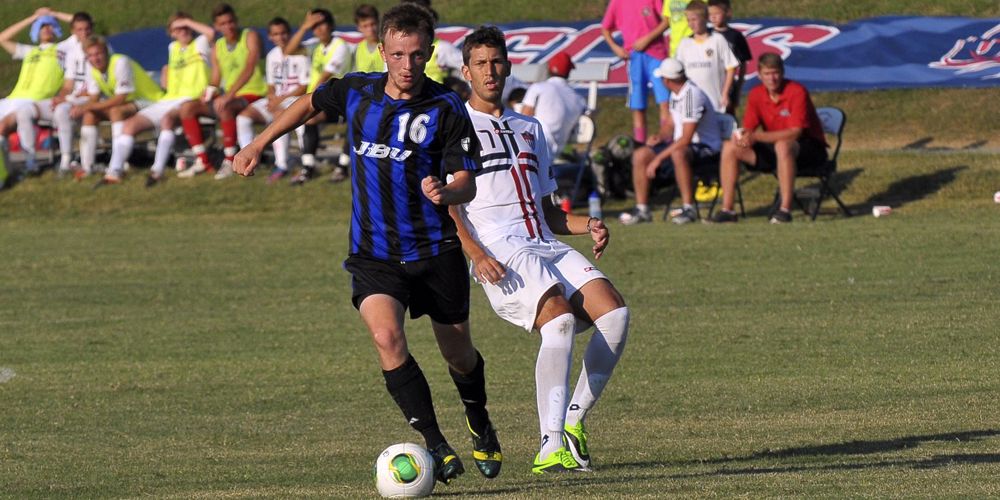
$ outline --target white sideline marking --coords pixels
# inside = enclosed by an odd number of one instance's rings
[[[14,378],[16,374],[13,369],[5,367],[0,367],[0,383],[5,383],[9,381]]]

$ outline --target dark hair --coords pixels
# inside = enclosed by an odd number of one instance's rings
[[[518,103],[523,102],[524,96],[526,95],[527,89],[524,87],[518,87],[511,90],[507,100],[507,105],[511,105],[514,103]]]
[[[758,59],[758,67],[765,67],[771,69],[776,69],[783,73],[784,73],[784,68],[783,61],[779,54],[769,52],[760,55]]]
[[[499,49],[504,59],[508,57],[506,42],[503,32],[495,26],[479,26],[477,29],[467,36],[463,42],[462,51],[464,64],[468,65],[470,60],[472,50],[477,47],[481,46],[485,46]]]
[[[323,16],[323,23],[329,24],[332,30],[335,26],[335,19],[333,15],[329,10],[322,8],[315,8],[311,10],[311,14],[318,14]]]
[[[71,26],[77,22],[82,21],[86,22],[92,26],[93,22],[92,18],[90,14],[84,11],[80,11],[73,14],[70,24]]]
[[[442,83],[456,93],[464,101],[469,99],[471,95],[471,88],[465,80],[452,76],[446,76]]]
[[[374,6],[369,4],[362,4],[357,7],[354,14],[354,20],[356,24],[363,19],[375,19],[377,23],[379,18],[379,13],[378,9]]]
[[[384,42],[386,35],[390,30],[410,34],[422,34],[426,36],[428,45],[435,39],[433,18],[428,10],[414,3],[405,2],[392,7],[383,17],[380,32],[380,40]]]
[[[431,0],[401,0],[400,4],[401,3],[411,3],[416,4],[422,7],[429,9],[431,8]]]
[[[289,22],[282,17],[278,16],[273,18],[268,22],[267,26],[269,27],[273,26],[278,25],[284,26],[286,30],[291,31]]]
[[[731,2],[728,0],[710,0],[707,2],[709,7],[715,6],[716,7],[722,7],[726,9],[731,8]]]
[[[701,0],[691,0],[685,8],[685,12],[700,13],[703,17],[707,17],[707,4]]]
[[[213,21],[217,18],[224,15],[228,14],[236,17],[235,11],[232,6],[226,3],[221,3],[214,7],[211,13]]]

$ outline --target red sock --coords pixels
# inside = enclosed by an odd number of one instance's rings
[[[192,147],[202,145],[204,141],[200,125],[196,116],[191,118],[186,118],[182,120],[182,126],[189,143]]]
[[[237,145],[237,138],[236,119],[231,120],[224,120],[220,122],[223,135],[223,144],[226,160],[232,161],[235,155],[238,150]]]

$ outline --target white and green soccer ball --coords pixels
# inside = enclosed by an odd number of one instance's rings
[[[380,453],[375,464],[374,472],[376,487],[382,497],[391,498],[409,498],[424,497],[431,494],[435,485],[433,458],[425,448],[413,443],[399,443],[390,446]]]

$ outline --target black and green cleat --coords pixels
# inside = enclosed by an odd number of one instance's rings
[[[467,423],[473,442],[473,458],[476,465],[483,476],[491,479],[497,477],[500,473],[502,462],[502,456],[500,444],[497,437],[496,432],[492,424],[488,424],[486,429],[481,435],[472,430],[467,419]]]
[[[454,479],[465,472],[464,466],[453,448],[445,442],[443,442],[433,449],[429,450],[434,460],[435,478],[442,483],[448,484]]]

